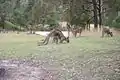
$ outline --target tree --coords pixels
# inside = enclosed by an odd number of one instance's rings
[[[80,25],[86,24],[85,23],[89,17],[90,15],[89,14],[89,10],[85,8],[84,1],[80,0],[69,0],[67,1],[63,1],[64,5],[63,3],[64,7],[64,9],[66,9],[64,13],[65,13],[64,16],[64,20],[68,22],[72,25],[77,25],[75,26]],[[83,25],[82,27],[84,27]]]

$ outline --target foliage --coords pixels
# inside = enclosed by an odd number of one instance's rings
[[[90,1],[88,0],[55,0],[1,0],[0,3],[0,11],[6,13],[6,17],[7,21],[9,21],[17,25],[22,26],[28,25],[30,21],[33,25],[41,24],[45,25],[46,24],[50,25],[50,27],[52,27],[58,24],[59,21],[65,21],[69,22],[73,25],[79,25],[83,28],[86,23],[86,21],[92,16],[91,14],[93,10],[92,11],[91,3],[85,3],[86,1]],[[114,20],[116,15],[115,13],[120,10],[120,0],[116,0],[115,4],[114,1],[115,0],[110,0],[109,2],[107,1],[105,5],[108,5],[109,8],[111,8],[111,12],[107,12],[109,16],[107,16],[109,20],[105,21],[107,25],[111,25],[113,18]],[[105,0],[103,0],[104,3]],[[115,14],[115,16],[112,15]],[[114,6],[113,4],[114,2]],[[103,7],[104,9],[104,6]]]
[[[14,17],[14,23],[21,25],[19,26],[24,26],[26,24],[25,15],[23,13],[16,9],[13,14],[14,14],[13,19]]]
[[[51,28],[58,27],[58,22],[59,18],[57,13],[53,12],[51,14],[47,16],[46,21],[45,23],[50,25]]]
[[[20,27],[15,25],[12,23],[8,21],[5,21],[5,28],[9,29],[13,29],[20,30]]]
[[[108,3],[109,6],[117,11],[119,11],[120,9],[120,0],[110,0]]]
[[[115,18],[116,19],[112,21],[111,27],[120,28],[120,16],[119,16]]]
[[[5,1],[0,2],[1,5],[4,6],[8,5],[9,7],[2,7],[2,10],[6,10],[7,16],[10,22],[11,22],[17,25],[23,26],[27,25],[26,23],[32,22],[32,24],[46,24],[50,25],[50,27],[56,26],[61,19],[61,16],[68,18],[70,17],[69,15],[69,11],[66,13],[64,12],[66,8],[68,8],[70,7],[66,5],[69,3],[66,3],[70,1],[69,0],[64,3],[64,1],[62,0],[58,0],[54,1],[54,0],[49,1],[45,0],[30,0],[26,1],[20,0],[10,1],[7,0]],[[73,8],[75,12],[73,14],[75,15],[71,15],[71,19],[72,19],[71,23],[74,24],[78,25],[82,24],[78,22],[84,22],[83,18],[81,21],[82,8],[79,5],[81,1],[76,1],[77,7],[73,6]],[[64,4],[62,4],[62,1],[63,1]],[[10,7],[11,5],[13,7]],[[65,20],[68,21],[68,20],[69,19]],[[78,9],[75,9],[76,8]],[[64,14],[66,15],[63,15]]]
[[[120,28],[119,27],[119,22],[116,22],[117,17],[118,19],[117,15],[118,17],[118,12],[120,9],[119,5],[120,7],[120,0],[109,0],[111,1],[107,2],[109,8],[108,9],[109,11],[105,13],[108,15],[103,18],[107,17],[107,19],[105,19],[104,23],[105,21],[105,25],[112,27]],[[110,11],[109,9],[110,7]]]
[[[74,16],[71,22],[72,25],[78,25],[82,27],[84,27],[86,23],[86,22],[89,18],[88,14],[87,13],[83,13],[77,16]]]

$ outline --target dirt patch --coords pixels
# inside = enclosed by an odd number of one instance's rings
[[[4,78],[4,80],[56,80],[58,79],[54,79],[54,75],[57,74],[58,71],[54,69],[55,70],[48,70],[39,63],[37,63],[39,62],[35,63],[32,61],[25,61],[11,60],[1,60],[0,63],[0,67],[4,68],[6,71],[5,75],[4,77],[0,77],[0,78]]]
[[[98,37],[102,36],[102,32],[101,31],[97,32],[99,31],[83,31],[81,35],[82,36],[93,36]],[[39,31],[35,33],[38,35],[45,36],[47,36],[49,32],[41,31]],[[114,36],[116,36],[120,35],[120,31],[119,31],[112,29],[110,30],[113,32]],[[62,31],[65,36],[67,37],[68,36],[68,32],[66,31]],[[71,31],[70,33],[70,37],[74,37]],[[76,35],[79,36],[79,35],[80,34]]]
[[[0,60],[0,67],[5,69],[6,71],[5,75],[4,77],[0,77],[0,80],[2,79],[7,80],[107,80],[105,79],[112,80],[119,80],[120,78],[120,56],[104,56],[104,60],[103,60],[99,58],[101,56],[94,57],[96,56],[89,58],[88,60],[84,61],[75,60],[67,59],[67,64],[66,62],[61,64],[59,60],[59,62],[53,61],[53,63],[49,64],[51,60],[40,61],[40,60],[7,60]],[[52,65],[56,63],[58,64],[54,65]],[[59,63],[59,67],[57,66]]]

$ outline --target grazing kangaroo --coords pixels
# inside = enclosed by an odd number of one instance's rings
[[[74,36],[77,37],[78,32],[79,34],[80,37],[83,30],[82,27],[75,28],[74,26],[74,28],[70,27],[70,24],[67,24],[67,29],[68,27],[69,31],[71,31]]]
[[[53,41],[57,43],[55,44],[58,44],[58,40],[60,40],[60,43],[63,43],[63,41],[67,41],[65,42],[69,43],[69,37],[65,37],[61,30],[57,29],[53,29],[48,35],[43,42],[43,44],[47,45],[49,41],[50,37],[53,37]]]
[[[74,28],[73,27],[72,32],[75,37],[77,37],[78,32],[80,37],[82,32],[82,27],[78,27],[80,28]]]
[[[113,33],[111,32],[109,28],[103,28],[102,32],[102,36],[103,38],[106,33],[107,35],[113,37]]]

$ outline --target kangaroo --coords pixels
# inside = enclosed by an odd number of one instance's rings
[[[60,43],[63,43],[63,41],[67,41],[65,42],[69,43],[69,37],[65,37],[61,30],[57,29],[53,29],[48,35],[43,42],[43,44],[47,45],[49,41],[50,37],[53,37],[53,42],[57,42],[55,43],[58,44],[58,40],[60,40]]]

